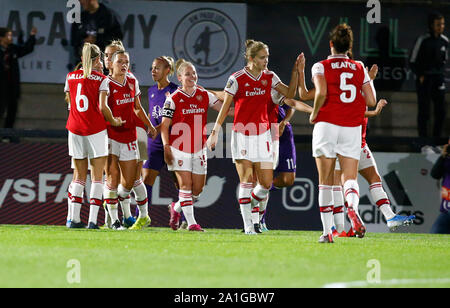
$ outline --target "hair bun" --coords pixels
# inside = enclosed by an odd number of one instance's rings
[[[348,28],[346,27],[344,27],[339,30],[339,34],[342,36],[344,36],[348,35]]]
[[[255,42],[253,39],[249,39],[245,41],[246,45],[246,48],[250,48]]]
[[[177,60],[175,64],[176,71],[178,71],[178,70],[182,64],[186,62],[186,60],[182,58],[181,58]]]

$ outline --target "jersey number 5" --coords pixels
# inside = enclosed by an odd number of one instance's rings
[[[357,90],[355,86],[351,84],[347,84],[347,80],[352,78],[354,74],[350,73],[342,73],[340,76],[340,89],[344,92],[340,94],[340,98],[343,103],[353,103],[356,98],[356,96]],[[349,91],[350,96],[347,96],[347,91]]]
[[[88,100],[87,96],[81,94],[81,91],[82,85],[80,82],[77,87],[76,100],[76,106],[78,111],[80,112],[84,112],[88,110],[89,101]]]

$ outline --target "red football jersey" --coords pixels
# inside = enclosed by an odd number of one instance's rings
[[[140,91],[138,81],[134,78],[127,74],[123,84],[121,84],[109,77],[107,82],[109,91],[108,100],[108,105],[111,110],[114,117],[121,117],[122,120],[127,122],[121,126],[115,127],[110,125],[110,123],[107,124],[108,130],[108,136],[109,138],[121,143],[129,143],[137,139],[135,117],[134,108],[136,96],[140,96]]]
[[[85,80],[83,77],[83,70],[81,69],[67,74],[64,91],[70,93],[70,110],[66,128],[71,132],[77,135],[86,136],[95,134],[106,129],[106,122],[103,115],[100,110],[99,105],[99,94],[102,89],[106,91],[105,84],[106,76],[100,73],[93,71]]]
[[[188,153],[196,153],[203,149],[207,140],[206,135],[207,113],[208,108],[218,102],[218,98],[214,95],[204,89],[197,87],[195,91],[190,95],[179,88],[166,99],[164,106],[163,116],[168,117],[172,119],[172,124],[169,139],[170,145],[179,150]]]
[[[334,56],[329,56],[327,60],[324,60],[315,64],[312,69],[312,76],[320,74],[325,76],[327,84],[327,96],[324,104],[319,111],[316,122],[326,122],[341,126],[352,127],[362,125],[366,108],[366,103],[361,91],[363,84],[370,82],[370,78],[362,62],[351,60],[347,56],[339,55]]]
[[[270,71],[264,71],[257,77],[254,76],[245,68],[230,76],[226,86],[225,91],[234,97],[235,109],[233,129],[246,135],[259,135],[270,129],[270,124],[268,114],[268,105],[272,104],[271,89],[276,87],[281,82],[276,74]]]
[[[147,128],[143,121],[134,113],[134,115],[136,127],[140,127],[144,129],[146,132],[147,130]],[[128,75],[132,78],[136,79],[135,75],[130,71],[126,74]]]

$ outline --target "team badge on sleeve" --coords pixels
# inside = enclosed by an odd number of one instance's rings
[[[231,79],[229,79],[226,85],[226,88],[231,88],[234,83],[235,82]]]

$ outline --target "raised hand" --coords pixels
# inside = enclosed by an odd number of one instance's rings
[[[298,57],[297,67],[299,71],[300,73],[300,71],[304,71],[306,62],[306,61],[303,51]]]
[[[373,64],[370,70],[368,70],[367,66],[366,68],[368,72],[370,79],[373,80],[376,78],[378,71],[378,67],[375,63],[374,66]]]
[[[376,109],[376,111],[378,115],[381,111],[388,103],[385,99],[381,99],[378,101],[375,111]]]

